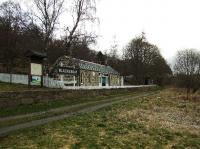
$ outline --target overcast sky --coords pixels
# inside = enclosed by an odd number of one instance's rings
[[[136,36],[141,34],[141,32],[145,32],[148,40],[150,42],[157,45],[160,49],[163,56],[171,63],[172,59],[175,55],[177,51],[186,48],[191,48],[200,49],[200,0],[97,0],[97,16],[99,17],[100,23],[99,25],[95,26],[96,33],[100,36],[98,39],[98,43],[93,49],[104,51],[110,48],[113,42],[115,36],[120,49],[119,53],[122,53],[122,49],[126,46],[128,42]],[[29,0],[13,0],[15,1],[19,1],[22,3],[29,2]],[[61,19],[61,23],[68,22],[65,18]],[[6,0],[0,0],[1,3]]]
[[[98,28],[98,33],[103,37],[99,38],[97,48],[103,50],[108,49],[113,41],[113,37],[116,36],[116,39],[121,49],[133,38],[137,35],[144,31],[148,40],[152,43],[157,45],[160,49],[162,54],[167,60],[171,61],[177,50],[188,48],[193,48],[200,49],[200,0],[100,0],[97,5],[98,9],[97,15],[99,16],[100,20],[100,24]]]

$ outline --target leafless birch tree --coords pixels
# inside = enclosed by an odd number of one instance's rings
[[[200,84],[199,84],[200,66],[200,54],[196,50],[190,49],[185,49],[187,50],[180,51],[177,53],[176,58],[176,62],[174,68],[175,74],[179,83],[179,84],[181,87],[185,87],[187,90],[187,100],[189,97],[189,95],[192,88],[194,93],[197,89],[198,89]]]
[[[87,36],[87,35],[81,33],[79,29],[78,31],[79,26],[80,26],[89,21],[90,21],[94,22],[96,19],[95,15],[96,11],[96,4],[95,0],[73,0],[72,9],[71,7],[73,20],[73,25],[70,29],[70,27],[67,27],[66,32],[67,30],[65,41],[66,50],[65,51],[66,55],[69,52],[70,57],[72,55],[72,51],[71,48],[73,40],[76,40],[76,38],[80,38],[81,36],[90,40],[93,40],[93,36],[91,34]]]
[[[59,16],[61,15],[63,6],[64,0],[34,0],[34,3],[37,9],[38,13],[36,13],[36,16],[39,21],[40,21],[41,25],[44,35],[44,47],[45,47],[44,51],[47,52],[49,47],[50,41],[55,29],[55,27],[58,22]]]

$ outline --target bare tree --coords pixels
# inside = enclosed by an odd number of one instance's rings
[[[69,27],[68,26],[66,30],[67,32],[65,40],[65,44],[66,48],[65,53],[67,54],[69,51],[69,55],[72,56],[72,52],[71,48],[73,41],[74,40],[75,40],[81,36],[83,36],[89,39],[89,41],[94,41],[94,38],[97,36],[93,36],[90,34],[91,35],[86,35],[80,32],[80,30],[78,30],[78,27],[82,25],[88,21],[90,21],[94,22],[96,19],[95,15],[96,11],[96,4],[95,0],[74,0],[72,5],[72,9],[73,25],[71,28]]]
[[[113,37],[113,42],[109,50],[108,56],[109,55],[111,57],[116,59],[119,58],[118,52],[119,46],[116,39],[116,36]]]
[[[119,46],[116,40],[116,36],[113,37],[113,42],[108,50],[108,54],[107,52],[105,53],[106,57],[106,61],[108,65],[116,69],[117,71],[118,69],[118,68],[120,61],[120,55],[119,57],[118,52]]]
[[[159,51],[158,47],[152,44],[147,41],[144,33],[141,34],[141,35],[133,39],[124,50],[124,58],[125,60],[129,66],[129,68],[127,69],[131,70],[131,74],[134,76],[134,82],[138,84],[148,84],[148,82],[150,78],[156,80],[158,79],[156,78],[155,77],[155,72],[158,72],[158,66],[155,71],[155,69],[153,69],[158,60],[160,63],[162,60],[162,65],[167,65],[163,59]],[[160,75],[162,75],[163,74],[160,68]]]
[[[198,89],[195,87],[199,87],[199,81],[195,78],[199,78],[200,72],[200,54],[196,50],[190,49],[185,49],[187,50],[180,51],[177,53],[176,58],[176,62],[174,67],[174,71],[178,81],[178,85],[187,89],[187,98],[188,100],[191,89],[194,91]]]
[[[178,81],[177,81],[179,86],[181,87],[185,87],[187,90],[187,100],[189,97],[189,95],[190,93],[192,89],[194,93],[197,89],[198,90],[200,84],[199,83],[199,78],[200,72],[199,74],[200,69],[199,64],[200,61],[199,52],[198,52],[195,50],[189,49],[187,49],[183,51],[179,51],[177,54],[176,61],[176,63],[174,67],[175,73]]]
[[[49,47],[50,41],[55,29],[55,27],[58,22],[59,16],[60,16],[62,12],[62,8],[63,6],[64,0],[34,0],[34,3],[38,11],[39,12],[35,14],[38,20],[40,21],[41,25],[44,35],[44,47],[45,47],[44,51],[47,52]]]

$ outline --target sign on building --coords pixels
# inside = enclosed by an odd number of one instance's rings
[[[67,67],[59,67],[58,69],[58,73],[61,74],[66,74],[73,75],[77,75],[78,74],[78,70],[73,68]]]

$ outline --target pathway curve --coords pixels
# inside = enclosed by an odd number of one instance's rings
[[[19,124],[12,126],[7,127],[0,129],[0,137],[3,137],[14,131],[18,130],[32,127],[41,125],[46,124],[50,122],[51,122],[64,119],[70,117],[74,115],[76,115],[84,113],[92,112],[105,107],[111,106],[111,105],[126,101],[135,99],[143,97],[152,95],[157,93],[158,92],[155,92],[151,93],[146,93],[141,95],[129,97],[127,99],[126,96],[123,100],[123,97],[119,97],[122,99],[114,101],[113,100],[109,102],[105,103],[101,103],[97,105],[88,107],[81,109],[78,110],[73,112],[67,113],[60,115],[46,118],[38,120],[33,120],[35,121],[28,122],[21,124]]]

